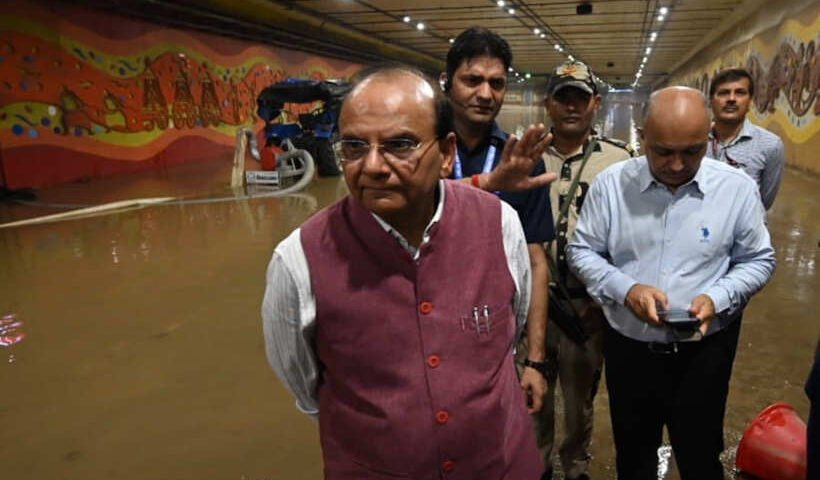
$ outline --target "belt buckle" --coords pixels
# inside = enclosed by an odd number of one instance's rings
[[[679,349],[678,342],[665,343],[659,342],[649,342],[648,347],[651,353],[663,355],[670,355],[678,353]]]

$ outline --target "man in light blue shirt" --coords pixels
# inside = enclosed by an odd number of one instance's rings
[[[771,208],[780,185],[785,162],[785,154],[783,142],[777,135],[765,129],[752,124],[747,115],[754,93],[754,82],[749,72],[741,68],[730,68],[717,73],[711,82],[709,94],[714,123],[709,135],[710,140],[706,156],[726,163],[743,171],[758,183],[762,202],[766,210]]]
[[[571,270],[584,282],[590,295],[602,305],[609,326],[603,342],[619,479],[657,479],[657,451],[666,424],[682,480],[723,479],[719,456],[723,448],[723,419],[730,375],[738,338],[742,310],[752,295],[766,284],[775,268],[775,257],[764,221],[765,214],[755,182],[738,170],[703,156],[707,149],[709,122],[705,98],[698,90],[674,86],[654,93],[650,98],[642,133],[646,156],[621,162],[600,173],[589,191],[572,241],[566,249]],[[673,316],[682,316],[691,326],[672,325]]]

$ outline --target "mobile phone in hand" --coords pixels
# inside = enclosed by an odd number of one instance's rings
[[[691,330],[697,328],[700,324],[700,320],[697,318],[687,310],[681,309],[674,309],[670,310],[659,310],[658,315],[661,320],[674,328]]]

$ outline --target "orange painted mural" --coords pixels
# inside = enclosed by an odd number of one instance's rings
[[[69,5],[16,2],[0,13],[0,159],[5,185],[9,188],[34,187],[222,156],[229,162],[237,128],[248,126],[259,130],[262,124],[256,116],[256,95],[265,87],[287,78],[323,79],[346,79],[359,69],[358,65],[208,34],[171,29]],[[311,109],[311,105],[287,105],[283,115],[295,118]]]
[[[793,118],[798,119],[810,112],[814,115],[820,115],[820,51],[816,51],[815,40],[801,42],[795,46],[787,42],[782,42],[771,61],[762,60],[759,54],[754,53],[749,56],[744,65],[754,80],[755,85],[754,104],[759,113],[773,113],[777,111],[776,101],[781,95]],[[708,94],[709,86],[716,71],[712,75],[704,74],[691,85]]]
[[[811,144],[818,141],[816,136],[820,129],[820,49],[820,6],[815,5],[795,13],[780,22],[761,31],[753,30],[741,32],[742,41],[726,41],[732,46],[715,54],[698,66],[670,77],[670,84],[690,85],[707,93],[710,83],[716,72],[731,66],[744,66],[753,77],[755,85],[753,104],[750,114],[753,122],[778,133],[787,145],[787,161],[817,172],[815,149]]]

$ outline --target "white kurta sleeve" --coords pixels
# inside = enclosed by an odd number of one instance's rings
[[[266,354],[269,363],[283,384],[296,397],[296,407],[304,413],[314,418],[318,415],[317,383],[318,379],[318,362],[313,348],[315,328],[315,300],[312,291],[307,263],[300,241],[300,230],[297,229],[277,246],[268,267],[266,276],[267,284],[261,311],[262,315]]]
[[[502,201],[502,213],[501,217],[503,241],[508,267],[516,287],[513,307],[516,315],[518,339],[526,324],[529,308],[531,292],[531,267],[528,247],[518,215],[510,205]]]

